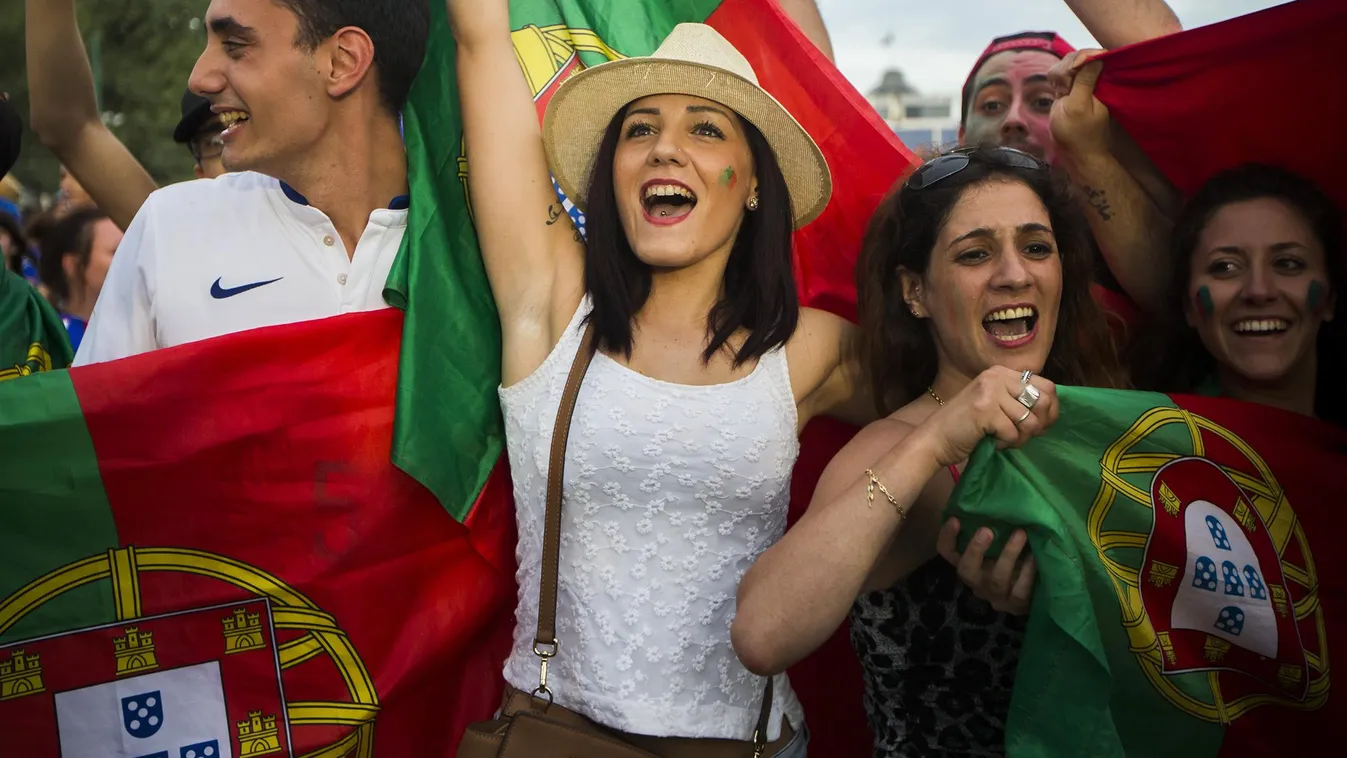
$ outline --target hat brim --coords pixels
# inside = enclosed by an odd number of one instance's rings
[[[173,139],[176,143],[183,144],[190,142],[200,131],[213,115],[210,102],[204,101],[196,106],[180,119],[173,133]]]
[[[564,194],[582,210],[586,207],[588,190],[602,135],[615,115],[626,105],[644,97],[662,94],[680,94],[704,98],[725,105],[762,132],[773,151],[788,188],[793,212],[793,226],[798,229],[818,217],[827,206],[832,188],[830,172],[825,157],[812,138],[791,114],[761,87],[725,69],[685,61],[645,58],[631,58],[607,62],[575,74],[563,84],[550,102],[543,123],[544,145],[552,171]]]

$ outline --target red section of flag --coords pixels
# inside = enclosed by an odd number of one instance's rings
[[[387,310],[239,334],[72,371],[122,543],[138,548],[142,613],[149,615],[263,596],[270,596],[283,644],[295,643],[281,676],[288,700],[361,704],[371,686],[378,704],[373,733],[378,755],[452,755],[465,724],[489,716],[499,701],[501,673],[513,622],[513,523],[507,474],[499,467],[482,496],[502,501],[475,510],[469,528],[455,522],[424,489],[389,462],[401,313]],[[142,558],[155,547],[195,551],[201,570],[148,570]],[[316,719],[312,729],[294,733],[296,755],[318,749],[353,728]]]
[[[832,173],[833,195],[822,216],[795,234],[795,262],[801,300],[805,306],[827,310],[853,321],[857,319],[855,269],[864,232],[875,209],[896,182],[919,162],[863,98],[772,0],[725,0],[707,20],[749,60],[761,83],[808,131],[823,151]],[[846,623],[825,645],[789,671],[812,733],[811,752],[829,756],[867,756],[873,749],[871,733],[865,718],[861,669],[849,642]],[[802,436],[800,457],[792,479],[791,524],[805,511],[823,468],[857,430],[826,418],[811,423]]]
[[[232,755],[241,755],[240,739],[267,734],[267,719],[275,724],[273,751],[291,756],[287,720],[281,696],[276,648],[270,610],[265,599],[152,618],[146,618],[0,647],[0,676],[10,680],[0,699],[0,723],[6,724],[5,745],[26,758],[58,758],[63,754],[59,736],[57,695],[121,680],[134,688],[138,677],[205,663],[218,663],[219,681],[225,697],[227,737],[233,744]],[[81,722],[97,722],[97,714],[81,713],[79,720],[63,725],[67,732],[80,730]],[[228,627],[238,617],[242,626]]]
[[[797,119],[823,150],[832,174],[833,192],[828,208],[818,219],[795,234],[796,267],[803,304],[856,320],[856,288],[854,271],[864,231],[875,208],[900,177],[920,161],[906,148],[865,99],[822,54],[772,0],[725,0],[707,20],[748,59],[763,86]]]
[[[1324,151],[1305,146],[1337,145],[1347,114],[1347,68],[1330,63],[1340,46],[1342,30],[1347,27],[1347,4],[1339,0],[1299,0],[1221,23],[1109,52],[1096,94],[1143,150],[1182,192],[1190,195],[1218,171],[1251,161],[1282,166],[1314,179],[1347,209],[1347,186],[1340,180],[1341,161],[1326,158]],[[1267,110],[1253,104],[1261,92],[1275,99],[1276,107]]]
[[[1322,608],[1323,636],[1301,624],[1301,642],[1306,652],[1308,685],[1328,685],[1330,676],[1328,651],[1347,651],[1347,553],[1339,547],[1347,541],[1347,516],[1340,505],[1347,501],[1347,478],[1340,474],[1347,451],[1347,431],[1303,416],[1268,408],[1249,414],[1247,406],[1222,399],[1180,396],[1173,398],[1180,407],[1218,423],[1256,451],[1266,467],[1260,467],[1238,445],[1222,440],[1211,440],[1202,455],[1240,471],[1242,488],[1266,487],[1271,472],[1276,472],[1276,481],[1298,523],[1294,532],[1308,540],[1311,556],[1304,555],[1295,537],[1289,540],[1280,556],[1292,602],[1302,611]],[[1328,691],[1328,701],[1314,710],[1265,704],[1237,716],[1228,724],[1220,758],[1252,758],[1256,756],[1313,754],[1322,750],[1323,725],[1347,721],[1347,699]],[[1243,674],[1223,671],[1220,684],[1226,702],[1255,690],[1278,694],[1278,687],[1268,687]]]

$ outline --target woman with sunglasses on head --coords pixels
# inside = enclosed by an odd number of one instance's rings
[[[1105,323],[1089,295],[1090,258],[1083,226],[1064,187],[1037,158],[1005,147],[957,150],[926,163],[883,202],[870,223],[857,272],[865,360],[874,398],[885,417],[869,425],[828,464],[805,516],[775,545],[761,556],[740,585],[734,646],[751,670],[766,674],[787,669],[823,643],[850,613],[853,642],[865,672],[867,709],[875,735],[875,756],[999,755],[1022,625],[1001,611],[1025,612],[1035,576],[1032,558],[1019,561],[1026,535],[1015,532],[996,561],[981,560],[994,535],[981,529],[961,559],[955,551],[958,522],[941,525],[942,511],[969,453],[988,435],[1000,446],[1016,446],[1046,430],[1057,418],[1055,383],[1112,385],[1118,376]],[[982,587],[992,606],[965,585]]]
[[[517,507],[519,601],[514,649],[504,668],[509,688],[527,693],[539,685],[539,657],[554,650],[545,685],[556,705],[662,756],[683,749],[707,756],[752,755],[767,680],[749,673],[735,656],[729,639],[737,580],[785,527],[798,432],[815,416],[830,413],[862,424],[875,414],[859,385],[852,327],[838,317],[799,307],[791,267],[791,232],[815,218],[827,204],[832,185],[824,156],[803,128],[761,87],[746,60],[711,27],[680,24],[653,56],[613,61],[573,75],[551,99],[541,131],[530,90],[516,59],[505,0],[450,0],[475,222],[503,333],[503,385],[500,391]],[[550,444],[567,374],[591,327],[596,353],[581,383],[564,459],[555,642],[535,647]],[[802,710],[784,675],[774,679],[763,755],[804,756],[807,739]],[[548,176],[549,164],[560,188],[585,213],[584,240],[573,228]]]

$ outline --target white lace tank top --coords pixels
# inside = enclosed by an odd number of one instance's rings
[[[549,685],[557,703],[614,729],[645,735],[750,740],[760,709],[766,680],[745,670],[729,641],[738,584],[757,556],[782,536],[786,523],[791,473],[798,454],[797,415],[783,349],[765,355],[748,377],[715,386],[677,385],[646,377],[599,353],[589,368],[579,393],[566,454],[557,612],[558,654],[549,665]],[[526,692],[539,684],[539,661],[532,651],[536,631],[549,451],[560,398],[590,307],[586,297],[557,346],[538,369],[523,381],[500,391],[517,510],[519,599],[513,649],[504,669],[506,680]],[[776,678],[769,739],[778,739],[783,715],[798,730],[803,712],[784,674]]]

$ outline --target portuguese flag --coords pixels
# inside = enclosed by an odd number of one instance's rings
[[[502,453],[504,436],[495,393],[499,380],[499,327],[471,222],[466,193],[468,166],[461,138],[453,45],[442,2],[431,2],[433,33],[425,66],[411,94],[404,120],[413,194],[407,240],[390,278],[386,298],[406,310],[393,453],[395,462],[431,490],[455,518],[468,518],[480,487]],[[771,0],[510,0],[513,38],[519,61],[534,92],[540,118],[560,83],[576,71],[608,60],[651,54],[678,22],[704,22],[715,28],[747,57],[762,83],[801,123],[824,151],[833,174],[834,194],[825,214],[795,235],[795,266],[802,303],[855,320],[854,268],[868,217],[898,178],[917,162],[868,104]],[[823,755],[865,755],[872,749],[864,714],[860,670],[843,627],[824,648],[790,672],[808,718],[816,751]],[[825,419],[806,428],[792,490],[792,521],[804,512],[823,467],[854,433],[853,428]],[[584,215],[562,198],[575,224],[583,231]]]
[[[507,507],[479,507],[465,525],[450,519],[431,494],[389,462],[402,314],[388,310],[237,334],[117,361],[0,383],[0,657],[0,753],[28,758],[120,756],[360,756],[452,755],[462,728],[494,707],[513,617],[513,524]],[[492,477],[480,498],[508,504],[508,479]]]
[[[4,267],[0,267],[0,382],[44,371],[69,367],[73,357],[67,332],[59,316],[43,296],[22,277]]]
[[[1347,718],[1347,699],[1331,696],[1329,652],[1347,650],[1347,566],[1340,548],[1347,535],[1342,508],[1347,499],[1347,430],[1279,410],[1222,399],[1062,387],[1060,420],[1049,433],[1018,450],[999,451],[986,442],[975,453],[948,507],[971,528],[986,523],[1003,538],[1014,528],[1025,528],[1040,570],[1007,725],[1007,756],[1227,757],[1318,754]]]

